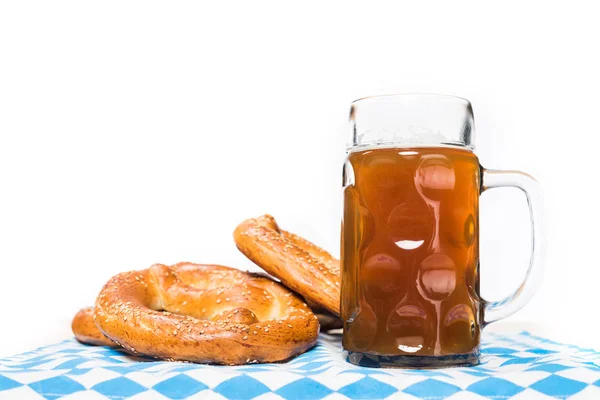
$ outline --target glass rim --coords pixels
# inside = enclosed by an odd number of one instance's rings
[[[458,101],[470,105],[471,103],[469,100],[463,97],[453,95],[437,93],[427,93],[412,92],[408,93],[393,93],[367,96],[359,98],[351,102],[351,105],[362,101],[375,100],[383,100],[396,98],[417,97],[425,97],[433,99],[437,98],[440,99],[450,99]]]
[[[349,116],[350,134],[346,149],[368,146],[400,145],[400,147],[420,145],[420,147],[446,145],[474,149],[474,120],[472,104],[468,99],[451,95],[427,93],[400,93],[370,96],[357,99],[351,103]]]

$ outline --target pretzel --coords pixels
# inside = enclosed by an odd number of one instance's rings
[[[83,343],[101,346],[108,346],[113,347],[118,346],[114,342],[107,338],[97,327],[93,319],[93,307],[88,307],[80,310],[73,319],[72,324],[72,330],[74,333],[77,340]]]
[[[122,273],[112,278],[103,288],[96,301],[93,318],[100,331],[130,353],[147,355],[162,359],[234,365],[250,363],[283,361],[305,351],[316,343],[319,329],[317,318],[301,300],[281,285],[269,279],[223,266],[182,263],[170,267],[158,263],[146,270]]]
[[[264,215],[257,218],[249,219],[238,225],[234,232],[234,240],[239,250],[252,261],[267,272],[280,280],[286,286],[313,302],[325,308],[336,315],[340,316],[340,266],[339,261],[333,258],[329,253],[310,242],[298,236],[280,229],[272,215]]]

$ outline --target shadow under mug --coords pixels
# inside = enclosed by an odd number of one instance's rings
[[[479,361],[480,332],[485,325],[513,314],[529,301],[540,282],[542,273],[541,192],[537,182],[529,175],[516,171],[485,170],[473,152],[474,121],[471,104],[465,99],[450,96],[417,94],[368,97],[352,103],[350,118],[351,138],[343,171],[344,199],[341,253],[342,284],[341,289],[341,314],[344,325],[343,346],[351,363],[374,367],[408,367],[413,368],[476,365]],[[479,284],[479,196],[483,191],[497,187],[517,187],[525,193],[530,210],[532,229],[531,259],[526,277],[517,290],[502,301],[488,302],[481,298]]]

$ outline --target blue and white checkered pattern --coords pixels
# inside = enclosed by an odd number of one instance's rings
[[[236,399],[361,399],[370,398],[419,399],[551,399],[600,399],[600,353],[532,336],[527,333],[509,336],[485,333],[482,349],[482,363],[475,367],[434,370],[413,370],[373,369],[355,366],[345,361],[338,337],[321,336],[319,343],[314,349],[286,363],[230,367],[201,365],[173,362],[161,362],[129,356],[109,348],[86,346],[70,340],[16,356],[0,360],[0,399],[124,399],[197,399],[201,398]]]

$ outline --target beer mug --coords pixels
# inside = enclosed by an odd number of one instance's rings
[[[352,103],[350,115],[351,137],[343,170],[344,204],[341,251],[341,315],[344,323],[343,346],[351,363],[375,367],[405,367],[420,368],[478,364],[481,329],[489,323],[511,315],[525,305],[534,293],[542,274],[541,192],[537,182],[529,175],[516,171],[485,170],[473,152],[474,121],[471,104],[466,99],[437,95],[392,95],[363,98]],[[532,252],[526,278],[510,296],[498,302],[488,302],[481,298],[479,284],[479,197],[482,192],[497,187],[517,187],[525,193],[528,202],[532,227]]]

